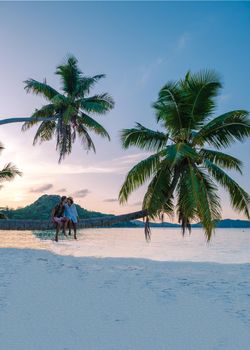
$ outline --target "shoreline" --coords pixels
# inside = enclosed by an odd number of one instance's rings
[[[249,292],[250,286],[250,264],[227,264],[204,262],[191,262],[159,261],[131,258],[100,258],[63,256],[44,250],[4,248],[0,250],[0,269],[1,273],[0,296],[0,335],[3,348],[17,350],[42,350],[46,349],[89,350],[156,350],[203,349],[234,350],[238,348],[247,348],[250,341],[250,315]]]
[[[0,248],[26,248],[46,250],[62,256],[89,257],[137,258],[147,259],[153,261],[177,261],[210,262],[225,263],[229,264],[234,263],[238,264],[245,263],[250,263],[249,247],[250,239],[249,233],[236,230],[219,229],[216,233],[211,242],[208,244],[201,230],[196,230],[190,235],[184,237],[176,231],[170,229],[155,230],[152,236],[151,243],[146,243],[142,230],[114,229],[91,229],[87,230],[79,230],[77,242],[73,238],[59,239],[58,243],[52,242],[51,237],[30,231],[0,231]]]

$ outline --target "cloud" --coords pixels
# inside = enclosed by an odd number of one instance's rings
[[[26,162],[22,167],[23,173],[28,174],[32,174],[33,179],[37,176],[54,176],[58,175],[62,176],[69,175],[94,174],[122,174],[126,173],[129,169],[131,164],[134,164],[138,161],[144,159],[151,153],[145,152],[140,153],[130,154],[126,155],[116,158],[111,159],[108,161],[102,161],[98,162],[95,166],[86,166],[74,164],[62,164],[61,163],[59,167],[58,164],[51,161],[46,161],[40,162],[34,167],[32,162]]]
[[[229,94],[223,94],[219,96],[218,99],[219,103],[225,103],[230,99],[231,95]]]
[[[32,172],[32,174],[47,175],[45,176],[52,175],[69,175],[92,174],[101,174],[118,173],[123,170],[119,164],[115,164],[110,167],[107,163],[100,162],[100,166],[90,166],[86,167],[78,165],[72,164],[68,165],[64,164],[60,165],[60,169],[57,164],[50,162],[44,162],[37,165],[34,170],[33,166],[28,164],[21,169],[27,173]],[[108,163],[112,162],[112,160]]]
[[[186,48],[188,43],[190,40],[190,34],[186,32],[184,32],[179,38],[177,42],[177,48],[178,50],[182,50]]]
[[[125,166],[133,164],[136,162],[140,161],[144,159],[150,155],[152,153],[146,152],[142,152],[140,153],[133,154],[127,155],[121,156],[121,157],[113,159],[113,162],[116,163],[117,163],[123,166],[125,165]]]
[[[161,65],[165,60],[164,58],[160,57],[151,63],[147,65],[143,66],[141,70],[142,72],[139,82],[140,83],[143,85],[145,85],[151,77],[152,75],[159,65]]]
[[[65,188],[60,188],[62,189],[58,189],[57,192],[59,193],[63,193],[67,191],[67,189]]]
[[[41,193],[51,189],[52,187],[53,189],[53,185],[51,184],[45,184],[39,187],[33,188],[30,189],[31,194],[32,193]]]
[[[73,197],[82,198],[86,197],[90,192],[88,189],[84,189],[77,191],[72,195]]]
[[[113,198],[109,198],[107,199],[106,199],[102,202],[110,202],[110,203],[114,202],[118,202],[118,199]]]

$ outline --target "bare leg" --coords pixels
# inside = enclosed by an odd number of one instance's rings
[[[71,226],[71,220],[69,220],[68,225],[69,231],[69,235],[71,235],[71,228],[72,224]]]
[[[77,225],[76,223],[73,223],[74,237],[74,239],[77,239],[76,233]]]
[[[61,223],[57,223],[56,226],[56,232],[55,237],[55,241],[58,242],[58,235],[61,227]]]
[[[63,226],[63,233],[65,237],[66,235],[66,227],[68,223],[68,220],[64,221],[66,222],[63,222],[62,228]]]

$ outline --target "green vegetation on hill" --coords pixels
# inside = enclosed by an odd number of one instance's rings
[[[56,195],[44,195],[39,198],[33,203],[23,208],[15,209],[8,209],[2,210],[2,213],[6,215],[10,219],[20,219],[29,220],[27,219],[36,220],[49,220],[51,216],[51,212],[53,208],[60,200],[60,196]],[[94,218],[95,217],[105,216],[106,214],[101,213],[93,211],[89,211],[83,208],[76,204],[77,209],[80,219]]]

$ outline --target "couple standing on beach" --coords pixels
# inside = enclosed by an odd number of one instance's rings
[[[66,237],[66,229],[68,226],[69,230],[69,235],[71,235],[71,229],[73,225],[74,235],[74,239],[77,239],[76,232],[77,224],[79,220],[77,210],[72,197],[70,197],[62,196],[60,202],[53,208],[52,213],[52,220],[54,224],[55,222],[56,228],[55,241],[58,242],[58,237],[60,229],[62,228],[63,232],[63,233]]]

